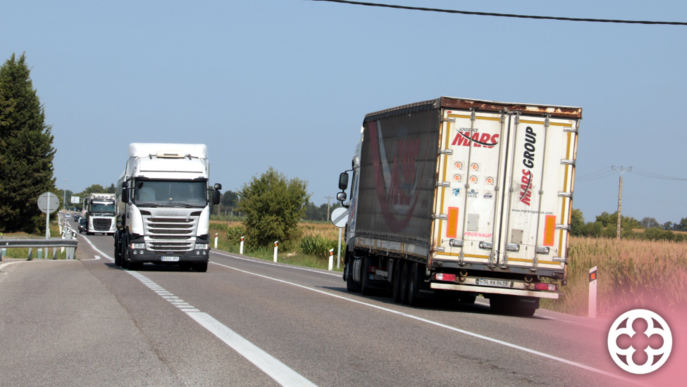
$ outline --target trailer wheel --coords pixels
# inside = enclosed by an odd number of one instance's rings
[[[392,294],[394,302],[401,303],[401,266],[403,266],[403,261],[396,261],[393,268],[392,279]]]
[[[409,270],[410,262],[404,262],[401,269],[400,286],[399,284],[400,290],[400,299],[402,304],[408,304],[408,294]]]
[[[361,264],[361,276],[360,291],[362,295],[366,296],[371,294],[371,290],[368,286],[369,278],[369,271],[368,267],[369,263],[369,259],[367,256],[363,256]]]
[[[345,270],[347,270],[346,277],[346,283],[347,291],[350,292],[359,292],[360,288],[358,284],[356,284],[353,278],[353,272],[352,274],[353,266],[353,259],[349,259],[348,263],[345,266]]]
[[[416,262],[410,264],[409,274],[408,289],[408,305],[416,307],[421,305],[420,293],[419,292],[421,283],[420,276],[420,265]]]

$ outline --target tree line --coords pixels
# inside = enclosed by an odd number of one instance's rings
[[[658,240],[679,241],[687,240],[687,236],[672,231],[687,231],[687,218],[682,218],[679,223],[667,222],[661,225],[655,218],[649,217],[645,217],[640,221],[632,217],[625,216],[621,216],[621,239],[628,239]],[[617,211],[613,213],[604,212],[600,215],[596,216],[594,222],[585,222],[582,211],[578,209],[573,209],[571,220],[571,235],[575,236],[594,237],[617,238],[617,225],[618,215]]]

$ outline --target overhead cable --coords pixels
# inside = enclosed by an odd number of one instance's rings
[[[314,1],[340,3],[345,4],[398,9],[433,12],[468,15],[485,16],[513,18],[566,21],[605,23],[632,24],[657,25],[664,25],[687,26],[687,22],[648,21],[632,20],[608,19],[582,18],[562,17],[527,15],[497,13],[485,12],[479,12],[455,10],[406,6],[378,3],[360,2],[356,1],[338,0],[309,0]]]

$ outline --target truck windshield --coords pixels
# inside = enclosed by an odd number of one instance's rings
[[[96,213],[113,213],[115,212],[114,203],[113,201],[95,201],[91,203],[91,212]]]
[[[134,195],[134,203],[139,206],[144,207],[204,207],[207,205],[207,190],[206,181],[146,181],[136,181]]]

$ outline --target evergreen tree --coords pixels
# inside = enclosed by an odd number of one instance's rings
[[[22,231],[36,233],[44,222],[42,212],[38,209],[36,201],[41,194],[48,191],[55,192],[55,180],[53,176],[53,160],[55,152],[51,127],[45,124],[45,113],[30,78],[30,69],[26,63],[24,53],[18,60],[14,54],[0,68],[0,231],[7,232]]]

